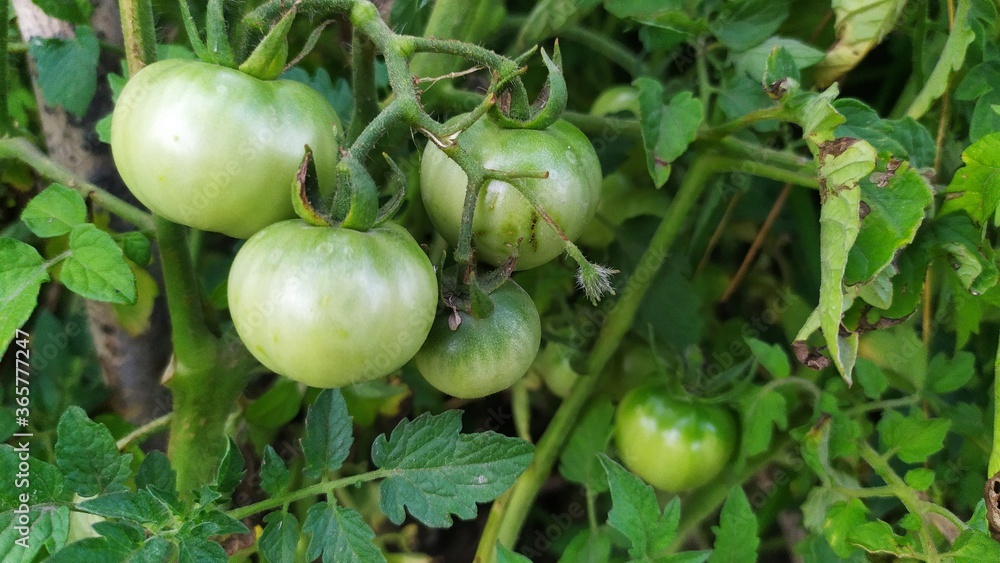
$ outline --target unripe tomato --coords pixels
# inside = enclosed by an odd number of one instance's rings
[[[410,360],[424,342],[433,321],[437,302],[437,284],[432,264],[411,235],[400,226],[389,223],[366,232],[342,228],[316,227],[297,219],[272,224],[251,237],[238,252],[230,271],[228,289],[229,308],[238,333],[250,352],[266,367],[284,376],[314,387],[339,387],[388,375]]]
[[[667,492],[682,492],[702,486],[716,478],[725,467],[736,448],[737,430],[733,417],[725,408],[696,401],[674,398],[660,385],[649,384],[635,388],[627,393],[617,408],[616,417],[615,439],[619,454],[625,466],[652,486]]]
[[[274,222],[295,217],[291,201],[291,185],[308,143],[315,157],[319,182],[323,192],[332,189],[338,157],[337,133],[341,124],[333,109],[319,93],[301,83],[283,80],[263,81],[233,69],[197,61],[170,59],[148,65],[128,81],[118,100],[112,117],[111,146],[116,166],[128,189],[153,212],[178,223],[243,239]]]
[[[479,398],[510,387],[527,372],[539,350],[541,331],[539,315],[529,295],[513,281],[508,280],[489,296],[495,306],[493,312],[485,318],[478,319],[460,310],[461,324],[452,332],[448,320],[451,310],[438,316],[424,345],[415,357],[415,363],[422,376],[433,386],[444,393],[461,398]]]
[[[458,136],[457,142],[487,168],[507,172],[549,172],[548,179],[524,179],[525,188],[535,194],[544,209],[561,228],[570,240],[575,240],[593,217],[599,202],[601,187],[601,169],[596,153],[586,136],[570,123],[561,120],[545,130],[505,129],[486,119],[480,119]],[[473,241],[478,259],[498,266],[517,251],[516,268],[520,270],[532,268],[550,261],[564,251],[564,244],[524,196],[508,183],[493,180],[480,191],[473,223]],[[421,194],[428,215],[436,230],[452,245],[457,244],[468,177],[446,154],[432,144],[428,144],[421,161]]]

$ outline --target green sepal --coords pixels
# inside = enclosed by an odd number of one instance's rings
[[[470,272],[470,285],[469,289],[470,295],[470,314],[474,317],[480,319],[486,318],[490,316],[494,309],[494,304],[488,295],[479,284],[476,278],[474,270]]]
[[[387,154],[383,152],[382,155],[390,167],[392,173],[388,183],[389,192],[392,194],[389,200],[379,208],[375,221],[374,226],[379,226],[392,218],[406,199],[407,191],[407,180],[405,175],[392,158]]]
[[[291,196],[294,210],[299,217],[310,225],[319,226],[332,226],[336,224],[332,218],[315,207],[313,202],[321,201],[321,197],[317,174],[311,148],[306,144],[305,153],[291,187],[292,191]]]
[[[334,200],[335,217],[342,217],[341,227],[364,231],[370,229],[374,225],[378,212],[378,191],[374,180],[362,164],[349,153],[342,160],[338,168],[338,185]]]
[[[543,48],[540,53],[548,72],[548,78],[546,83],[535,102],[531,105],[527,118],[523,120],[517,118],[516,98],[511,100],[510,111],[510,116],[504,114],[500,107],[495,105],[491,108],[490,113],[491,118],[502,127],[514,129],[529,129],[540,130],[548,128],[559,119],[567,104],[568,92],[562,69],[562,62],[561,53],[557,41],[554,47],[553,58],[549,57]],[[518,91],[515,87],[514,92]]]
[[[212,62],[227,67],[236,68],[235,59],[227,31],[223,8],[223,0],[208,0],[206,16],[206,49],[212,58]]]
[[[296,14],[296,9],[294,5],[274,26],[243,63],[239,67],[240,71],[263,80],[272,80],[278,77],[283,71],[288,59],[288,47],[287,36]]]

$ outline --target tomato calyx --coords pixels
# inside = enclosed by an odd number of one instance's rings
[[[334,193],[327,206],[319,206],[326,199],[320,192],[311,149],[306,145],[304,155],[292,186],[292,201],[297,215],[311,225],[347,228],[360,231],[366,231],[383,224],[392,218],[404,201],[406,180],[402,170],[387,154],[382,153],[391,170],[388,188],[391,195],[389,200],[380,207],[378,200],[378,188],[367,169],[348,151],[342,150],[338,166]]]
[[[528,107],[522,83],[518,80],[512,82],[510,86],[501,91],[496,103],[489,111],[490,118],[501,127],[511,129],[530,129],[539,130],[546,129],[557,121],[567,106],[568,91],[562,70],[562,59],[557,39],[553,51],[553,57],[549,57],[545,50],[541,48],[541,55],[548,72],[548,79],[534,102]]]
[[[238,70],[262,80],[272,80],[281,75],[288,60],[288,47],[287,36],[296,15],[296,5],[293,5],[289,10],[271,29],[264,38],[251,53],[248,58],[239,65]]]

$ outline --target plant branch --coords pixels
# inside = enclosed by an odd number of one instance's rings
[[[992,478],[1000,469],[1000,342],[998,342],[998,347],[994,362],[994,409],[992,446],[988,466],[987,478]]]
[[[68,186],[112,213],[127,221],[143,231],[151,233],[155,228],[152,216],[136,207],[82,178],[56,162],[45,154],[27,139],[20,137],[0,138],[0,159],[9,158],[19,160],[30,167],[47,180]]]
[[[387,470],[380,469],[329,481],[324,481],[278,496],[249,505],[233,509],[227,513],[230,517],[240,520],[247,517],[270,509],[277,508],[298,500],[325,493],[345,487],[388,477],[391,473]]]
[[[125,45],[125,53],[130,75],[133,76],[146,65],[155,61],[156,52],[155,32],[151,0],[121,0],[119,5]]]
[[[121,451],[140,438],[155,433],[164,429],[168,426],[173,416],[173,413],[168,413],[142,425],[117,441],[116,445],[118,450]]]
[[[378,113],[378,101],[375,83],[375,51],[374,44],[355,27],[352,31],[352,84],[354,92],[354,108],[347,140],[353,142]]]

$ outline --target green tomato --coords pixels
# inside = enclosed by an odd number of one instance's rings
[[[172,59],[150,64],[128,81],[118,100],[112,117],[111,146],[116,166],[127,187],[149,210],[170,220],[202,230],[219,232],[244,239],[267,225],[295,216],[291,200],[291,185],[303,157],[305,144],[310,146],[315,157],[321,191],[331,191],[335,178],[340,122],[334,110],[319,93],[300,83],[283,80],[263,81],[233,69],[196,61]]]
[[[296,219],[273,224],[254,234],[238,252],[230,272],[228,286],[229,307],[237,332],[251,353],[266,367],[286,377],[316,387],[337,387],[382,377],[400,368],[420,349],[433,322],[438,298],[436,278],[429,259],[409,233],[398,225],[389,223],[366,232],[340,228],[316,227]]]
[[[507,172],[548,172],[548,178],[522,180],[525,189],[533,193],[546,211],[570,240],[575,240],[593,217],[599,202],[601,187],[601,169],[596,153],[585,135],[567,121],[559,121],[545,130],[504,129],[487,119],[480,119],[458,136],[458,144],[487,168]],[[513,254],[517,254],[516,269],[528,269],[546,263],[564,252],[564,243],[525,197],[509,184],[501,181],[492,181],[480,191],[473,223],[473,241],[478,259],[498,266]],[[435,228],[451,245],[457,244],[468,179],[460,167],[433,144],[428,144],[422,156],[420,176],[422,198],[429,217]]]
[[[568,346],[554,341],[546,344],[533,363],[531,369],[540,375],[548,388],[555,395],[562,398],[566,398],[579,377],[578,373],[572,368],[572,362],[574,350]]]
[[[489,296],[495,308],[487,318],[478,319],[459,310],[461,322],[454,332],[449,325],[450,310],[438,316],[424,345],[415,357],[415,363],[422,376],[435,388],[452,396],[471,399],[489,395],[510,387],[526,373],[538,352],[541,332],[539,315],[529,295],[513,281],[509,280]]]
[[[725,408],[706,404],[693,400],[687,401],[670,396],[661,385],[652,384],[638,387],[627,393],[617,408],[616,419],[615,440],[621,459],[627,468],[653,486],[667,492],[682,492],[702,486],[716,478],[725,467],[737,446],[737,429],[733,417]]]

